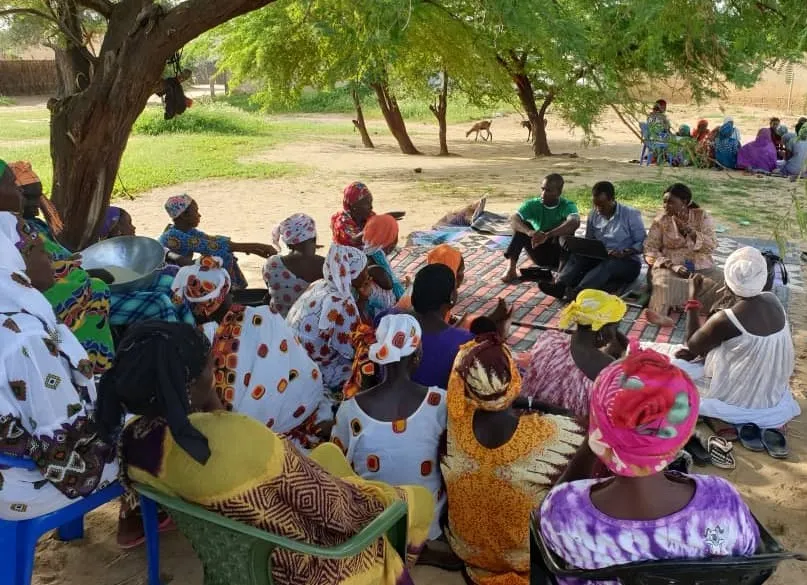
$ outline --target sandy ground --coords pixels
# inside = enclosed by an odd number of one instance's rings
[[[449,128],[449,147],[460,157],[401,156],[378,122],[370,124],[378,148],[372,151],[363,150],[358,138],[316,140],[309,136],[267,152],[256,152],[251,157],[257,160],[290,162],[304,167],[299,176],[275,180],[215,180],[182,184],[152,191],[132,201],[118,202],[132,214],[139,234],[157,236],[168,221],[161,206],[167,196],[186,191],[200,202],[203,229],[211,233],[225,233],[237,241],[269,242],[272,226],[293,212],[304,211],[316,218],[323,242],[329,238],[328,218],[340,205],[342,186],[359,178],[367,183],[375,195],[378,211],[405,210],[409,213],[401,225],[403,234],[430,226],[446,212],[482,194],[488,194],[491,210],[510,210],[527,195],[535,193],[542,177],[550,171],[565,174],[568,184],[591,184],[596,181],[667,177],[685,178],[695,172],[714,181],[737,181],[724,173],[639,167],[626,162],[640,155],[636,140],[615,117],[606,119],[600,134],[609,139],[589,148],[582,147],[579,136],[550,119],[550,142],[555,152],[576,152],[581,158],[557,157],[533,160],[517,115],[494,119],[494,143],[474,143],[465,139],[466,124]],[[726,475],[741,491],[755,514],[788,548],[807,549],[807,429],[803,417],[790,425],[791,458],[781,462],[737,448],[738,467]],[[76,543],[61,543],[50,537],[43,540],[38,551],[34,583],[120,585],[145,583],[145,551],[120,552],[114,541],[116,506],[108,506],[88,516],[87,539]],[[187,543],[178,533],[164,537],[161,550],[164,571],[179,585],[201,583],[201,567]],[[803,367],[807,349],[803,337],[805,315],[804,298],[797,297],[792,311],[798,354],[798,370],[793,386],[801,397],[807,381]],[[671,107],[670,115],[674,125],[683,122],[693,125],[699,116],[719,123],[725,115],[715,106],[700,109]],[[736,109],[732,112],[745,137],[752,136],[771,114],[760,110]],[[418,585],[462,584],[460,576],[418,566],[413,574]],[[428,155],[436,154],[436,131],[432,125],[410,124],[414,141]],[[788,562],[769,583],[781,585],[807,582],[807,567]],[[241,263],[254,286],[260,284],[260,259],[244,256]],[[781,196],[758,191],[749,177],[746,182],[755,202],[764,205],[767,197]],[[734,235],[752,228],[731,228]],[[323,121],[336,118],[320,116]]]

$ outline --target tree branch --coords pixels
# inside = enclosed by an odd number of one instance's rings
[[[58,25],[59,24],[58,20],[51,16],[45,13],[35,9],[25,8],[12,8],[10,9],[0,10],[0,17],[7,16],[12,16],[16,14],[25,14],[39,17],[54,23]]]
[[[94,11],[108,19],[110,16],[114,8],[114,4],[108,0],[77,0],[77,4],[83,7]]]

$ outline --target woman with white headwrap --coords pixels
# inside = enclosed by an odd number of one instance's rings
[[[789,380],[794,370],[794,347],[785,310],[775,295],[764,291],[768,278],[767,261],[757,249],[744,246],[728,256],[724,270],[726,285],[737,299],[732,307],[715,313],[702,326],[699,319],[700,303],[694,299],[687,302],[687,345],[690,355],[705,356],[705,378],[699,383],[701,392],[700,414],[740,426],[738,431],[741,439],[761,450],[766,447],[771,454],[784,456],[787,452],[769,448],[768,444],[783,443],[783,436],[776,430],[801,412],[790,391]],[[703,279],[697,275],[690,280],[690,298],[696,298]]]
[[[420,485],[430,490],[436,502],[436,508],[429,535],[430,541],[442,535],[439,523],[446,500],[439,466],[440,446],[446,430],[447,411],[444,389],[423,386],[410,379],[420,362],[421,329],[417,319],[407,314],[383,316],[376,331],[376,341],[369,348],[369,359],[384,368],[383,382],[343,402],[338,410],[331,440],[342,449],[357,474],[365,479],[379,481],[395,485]]]
[[[173,285],[176,301],[188,304],[211,343],[214,371],[214,387],[223,405],[229,410],[248,415],[305,450],[315,447],[329,435],[319,429],[325,421],[329,430],[333,414],[326,398],[319,369],[308,355],[283,317],[266,306],[249,307],[233,304],[231,296],[231,278],[221,258],[204,256],[193,265],[180,268]]]
[[[340,401],[343,386],[350,376],[354,354],[354,348],[351,342],[351,335],[366,318],[366,307],[370,281],[367,271],[367,258],[364,252],[352,247],[333,244],[330,249],[323,268],[323,279],[314,283],[302,294],[289,311],[287,321],[312,359],[320,368],[325,386],[332,394],[334,402]]]

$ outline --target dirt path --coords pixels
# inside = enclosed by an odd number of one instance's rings
[[[361,148],[359,137],[287,144],[269,152],[254,153],[253,159],[301,164],[307,171],[296,177],[279,180],[219,180],[182,184],[155,190],[133,200],[118,203],[131,212],[140,234],[157,236],[168,221],[161,206],[168,195],[187,191],[200,202],[203,229],[212,233],[224,233],[239,241],[269,241],[272,226],[293,212],[304,211],[316,218],[322,241],[329,240],[328,218],[340,205],[342,187],[351,180],[362,179],[375,194],[377,210],[405,210],[409,213],[401,225],[403,233],[430,227],[442,214],[486,193],[492,209],[506,211],[537,189],[542,177],[549,172],[561,172],[569,185],[590,184],[598,180],[632,180],[698,176],[717,182],[732,180],[717,172],[647,168],[626,162],[639,156],[635,141],[624,126],[609,120],[601,132],[609,141],[583,149],[579,137],[550,121],[550,142],[556,152],[576,152],[585,158],[574,159],[559,157],[533,161],[518,117],[497,118],[493,123],[494,143],[475,143],[464,140],[465,125],[449,127],[449,142],[457,157],[400,156],[378,122],[370,123],[378,149],[369,152]],[[741,491],[757,517],[789,547],[807,549],[807,428],[804,416],[789,426],[792,455],[785,463],[737,449],[738,467],[727,476]],[[35,584],[143,585],[145,562],[144,551],[122,552],[114,545],[116,507],[110,506],[89,515],[87,539],[74,545],[45,540],[38,551]],[[201,583],[201,569],[189,546],[178,534],[163,538],[162,553],[164,571],[179,585]],[[801,397],[807,387],[805,328],[805,298],[796,296],[792,313],[798,353],[798,368],[794,386]],[[462,584],[460,576],[418,566],[413,576],[419,585]],[[783,566],[770,584],[787,585],[807,582],[807,567],[792,563]],[[436,133],[432,125],[410,124],[415,143],[427,153],[436,154]],[[745,110],[735,117],[746,137],[752,135],[768,115],[761,111]],[[259,284],[261,260],[247,256],[242,261],[247,277]],[[754,179],[747,180],[748,189],[758,203],[776,195],[754,189]],[[692,125],[698,114],[691,108],[671,113],[673,119],[686,117]],[[350,120],[339,116],[316,116],[321,121]],[[724,117],[716,108],[709,120],[717,123]],[[733,234],[755,230],[732,228]]]

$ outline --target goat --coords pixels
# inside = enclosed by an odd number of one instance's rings
[[[527,128],[528,132],[527,142],[531,142],[532,138],[533,130],[531,122],[528,120],[524,120],[520,123],[522,128]],[[544,129],[545,127],[546,129],[548,120],[544,117],[543,122]]]
[[[474,124],[471,128],[466,134],[467,139],[471,133],[476,133],[475,138],[475,143],[478,139],[481,131],[485,133],[482,136],[483,142],[488,140],[492,141],[493,135],[490,129],[491,123],[492,125],[492,120],[484,120]]]

